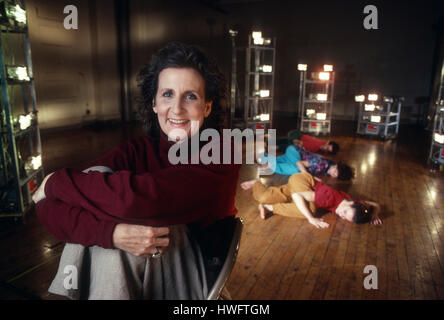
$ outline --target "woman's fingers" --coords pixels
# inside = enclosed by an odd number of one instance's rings
[[[159,227],[161,228],[147,226],[124,224],[118,224],[115,229],[113,235],[113,242],[115,247],[128,252],[136,256],[145,256],[156,253],[158,248],[162,253],[169,244],[169,228],[165,227]]]
[[[317,228],[328,228],[329,226],[329,224],[323,221],[324,220],[319,218],[315,218],[310,221],[310,223],[311,223]]]

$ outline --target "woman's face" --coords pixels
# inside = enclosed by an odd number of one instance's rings
[[[352,206],[354,202],[349,200],[344,199],[339,205],[336,210],[336,214],[341,218],[346,220],[347,221],[352,222],[355,213],[355,209]]]
[[[327,172],[331,177],[336,178],[338,177],[338,166],[336,165],[332,165],[328,170],[328,172]]]
[[[202,125],[204,120],[211,112],[212,102],[205,101],[205,82],[202,76],[195,69],[189,68],[166,68],[159,73],[158,80],[158,88],[153,106],[154,111],[157,115],[161,130],[172,140],[176,141],[184,139],[197,132]]]

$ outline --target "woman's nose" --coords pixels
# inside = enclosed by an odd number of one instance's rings
[[[179,99],[174,99],[171,106],[171,111],[175,114],[179,114],[183,111],[182,104],[181,100]]]

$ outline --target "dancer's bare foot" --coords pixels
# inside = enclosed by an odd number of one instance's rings
[[[246,181],[242,183],[241,184],[242,189],[247,190],[251,189],[256,182],[256,181],[260,181],[257,179],[253,179],[255,180]]]
[[[266,212],[268,211],[272,212],[273,210],[273,209],[272,205],[264,204],[259,204],[258,209],[259,209],[260,217],[263,219],[267,218],[266,217]]]
[[[259,209],[260,217],[263,219],[265,219],[266,212],[264,206],[261,204],[259,204],[258,209]]]

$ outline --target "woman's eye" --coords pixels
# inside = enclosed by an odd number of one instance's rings
[[[196,95],[191,93],[186,96],[187,98],[188,99],[193,100],[197,99]]]
[[[167,97],[168,98],[172,96],[172,92],[168,91],[164,92],[162,95],[163,97]]]

